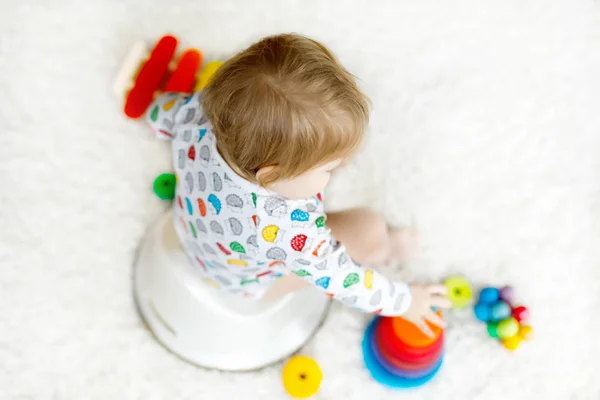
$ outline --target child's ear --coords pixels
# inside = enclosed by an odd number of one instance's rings
[[[275,183],[273,182],[278,179],[279,165],[269,165],[271,166],[266,166],[259,169],[256,173],[256,178],[259,183],[266,182]]]

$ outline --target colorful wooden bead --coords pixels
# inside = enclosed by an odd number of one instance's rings
[[[500,338],[509,338],[514,336],[518,333],[519,329],[519,324],[516,319],[512,318],[508,318],[503,320],[498,323],[497,332]]]
[[[491,314],[490,312],[490,319],[497,322],[505,319],[511,316],[511,308],[505,301],[499,301],[495,303],[490,307]]]
[[[498,338],[499,336],[497,331],[498,325],[498,323],[496,322],[488,322],[487,325],[487,331],[491,338]]]
[[[480,291],[479,298],[479,302],[482,303],[490,305],[498,301],[499,299],[499,290],[496,288],[490,287],[486,287]]]
[[[311,396],[317,392],[320,386],[322,379],[322,372],[315,360],[304,356],[296,356],[289,360],[283,369],[282,376],[283,384],[286,391],[291,397],[298,398],[306,398]]]
[[[518,336],[523,340],[531,340],[533,337],[533,330],[531,326],[526,325],[522,325],[519,329]]]
[[[511,304],[514,300],[514,289],[510,286],[505,286],[499,290],[499,295],[501,300],[509,304]]]
[[[488,304],[480,303],[479,303],[475,305],[474,310],[475,315],[477,319],[483,322],[487,322],[490,320],[491,314],[491,310]]]
[[[527,308],[523,306],[518,306],[512,310],[512,315],[519,323],[525,321],[529,320],[529,312]]]
[[[165,173],[158,176],[155,180],[153,184],[153,189],[156,196],[163,200],[173,200],[175,196],[176,180],[176,175],[169,173]]]
[[[529,319],[529,312],[527,308],[523,306],[512,308],[512,304],[514,304],[515,292],[513,286],[505,286],[500,288],[486,287],[480,291],[478,303],[474,307],[474,312],[477,319],[486,323],[486,329],[491,338],[499,338],[504,347],[512,351],[518,348],[521,341],[531,339],[533,335],[533,329],[529,326],[522,323]]]
[[[511,351],[512,351],[516,350],[519,346],[521,339],[519,336],[516,335],[511,337],[501,339],[501,342],[504,347]]]
[[[451,302],[453,308],[463,308],[469,305],[471,301],[472,297],[472,290],[470,285],[468,281],[464,278],[460,276],[455,276],[457,277],[452,277],[446,280],[444,283],[448,293],[447,296]]]

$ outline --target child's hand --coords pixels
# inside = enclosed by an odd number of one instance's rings
[[[426,320],[442,328],[446,326],[445,322],[432,309],[432,307],[445,308],[451,308],[451,303],[446,297],[447,291],[444,285],[429,285],[411,284],[412,301],[408,311],[401,316],[409,320],[419,327],[425,334],[431,337],[433,333],[425,321]]]

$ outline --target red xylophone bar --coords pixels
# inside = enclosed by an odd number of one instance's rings
[[[181,55],[173,72],[170,76],[164,88],[164,92],[192,93],[197,74],[200,68],[202,61],[202,55],[197,49],[188,49]]]
[[[125,102],[124,113],[129,117],[135,119],[141,117],[154,99],[154,93],[159,89],[168,71],[169,64],[174,56],[177,45],[177,40],[174,36],[167,35],[160,39],[152,51],[148,59],[142,67],[135,81],[134,86],[128,94]]]

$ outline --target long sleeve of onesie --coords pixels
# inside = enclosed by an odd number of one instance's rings
[[[257,239],[260,256],[274,268],[287,272],[292,272],[306,281],[320,287],[330,296],[353,308],[386,316],[395,316],[403,314],[408,308],[411,302],[410,287],[406,283],[392,281],[372,269],[359,265],[348,256],[344,245],[335,241],[326,225],[326,216],[319,195],[307,200],[289,200],[273,195],[258,195],[256,199],[257,221]]]
[[[175,135],[174,130],[175,124],[180,124],[188,115],[181,115],[179,112],[184,104],[190,103],[194,100],[198,101],[196,96],[190,96],[179,93],[165,93],[156,98],[148,109],[146,116],[146,121],[155,134],[157,138],[165,140],[173,139]],[[188,109],[194,110],[191,106]]]

